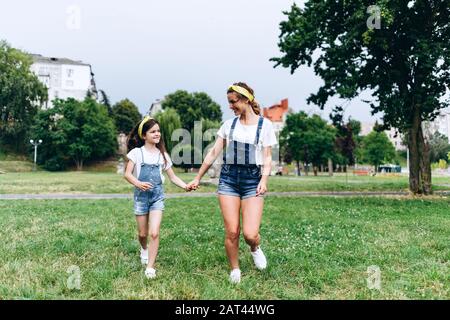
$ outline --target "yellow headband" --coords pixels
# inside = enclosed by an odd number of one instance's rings
[[[254,96],[246,89],[242,87],[235,85],[233,85],[229,87],[229,90],[232,90],[248,98],[251,103],[254,99]]]
[[[149,116],[145,116],[143,120],[141,122],[138,129],[138,134],[141,139],[143,139],[142,132],[144,124],[148,121],[153,119],[155,119]]]

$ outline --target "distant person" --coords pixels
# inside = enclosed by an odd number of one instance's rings
[[[231,269],[229,278],[232,283],[239,283],[241,279],[241,271],[239,265],[240,212],[242,209],[242,227],[245,240],[250,247],[250,251],[256,268],[263,270],[267,265],[267,260],[260,246],[261,238],[259,234],[264,202],[263,196],[266,192],[268,179],[271,171],[272,157],[272,146],[277,144],[275,133],[271,121],[262,117],[260,108],[254,97],[254,92],[247,84],[240,82],[228,87],[227,96],[230,108],[234,112],[235,117],[226,121],[219,130],[217,139],[214,146],[208,153],[196,177],[189,185],[192,189],[198,188],[201,179],[208,169],[227,145],[221,170],[218,188],[218,197],[225,227],[225,247]]]
[[[127,143],[127,156],[129,160],[126,166],[124,176],[127,181],[135,187],[134,194],[134,212],[137,222],[139,242],[141,246],[140,253],[141,263],[146,265],[145,276],[150,279],[156,277],[156,271],[154,267],[159,245],[160,225],[164,208],[163,171],[166,172],[172,183],[188,191],[192,190],[180,178],[175,175],[172,168],[172,162],[167,152],[162,138],[158,121],[150,117],[145,117],[141,122],[136,125],[129,135]],[[148,234],[150,237],[149,246],[147,247]]]

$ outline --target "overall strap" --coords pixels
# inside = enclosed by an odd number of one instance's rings
[[[228,140],[233,142],[234,165],[235,164],[237,163],[237,141],[233,141],[233,137],[234,130],[236,126],[237,120],[238,122],[238,117],[235,117],[232,123],[231,128],[229,133],[229,137]],[[228,152],[227,150],[227,152],[223,154],[223,163],[227,163],[226,159],[226,155]]]
[[[263,123],[264,118],[261,115],[259,118],[257,132],[256,131],[255,145],[258,145],[260,136],[260,133],[262,129]]]
[[[233,134],[236,126],[237,120],[240,118],[236,117],[235,117],[232,123],[229,135],[229,139],[230,141],[233,140]]]

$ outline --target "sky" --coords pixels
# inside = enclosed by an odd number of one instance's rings
[[[247,83],[254,89],[257,101],[264,107],[278,103],[281,99],[288,98],[290,107],[294,110],[321,114],[327,121],[330,109],[344,101],[335,98],[329,101],[324,111],[313,105],[308,105],[305,100],[321,86],[322,80],[314,74],[312,68],[301,67],[292,76],[289,70],[281,67],[273,68],[274,64],[268,59],[282,55],[278,48],[280,30],[279,23],[287,18],[283,13],[295,2],[301,6],[304,1],[282,0],[230,0],[226,1],[202,0],[69,0],[15,0],[1,3],[0,12],[0,39],[6,40],[12,46],[28,52],[51,57],[64,57],[85,62],[92,65],[97,87],[107,93],[112,103],[128,97],[136,104],[143,115],[153,102],[179,89],[191,92],[205,91],[221,106],[225,119],[232,116],[226,101],[226,90],[231,83],[242,81]],[[349,103],[346,109],[346,115],[363,122],[374,122],[380,116],[372,116],[368,104],[362,101],[370,96],[366,93]]]

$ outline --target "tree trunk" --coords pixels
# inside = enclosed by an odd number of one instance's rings
[[[333,163],[331,158],[329,158],[328,161],[328,168],[329,176],[333,176]]]
[[[76,165],[77,171],[82,171],[83,164],[83,160],[77,160],[75,161]]]
[[[313,165],[313,170],[314,176],[317,176],[318,174],[318,167]]]
[[[305,163],[304,166],[305,176],[308,176],[309,174],[309,167],[307,163]]]
[[[409,151],[410,155],[409,172],[409,185],[410,191],[414,194],[421,194],[428,195],[432,193],[431,186],[431,168],[429,154],[429,146],[426,142],[423,135],[422,124],[418,107],[416,107],[412,125],[408,132],[409,136]]]
[[[297,172],[297,176],[300,176],[300,164],[298,160],[296,162]]]

